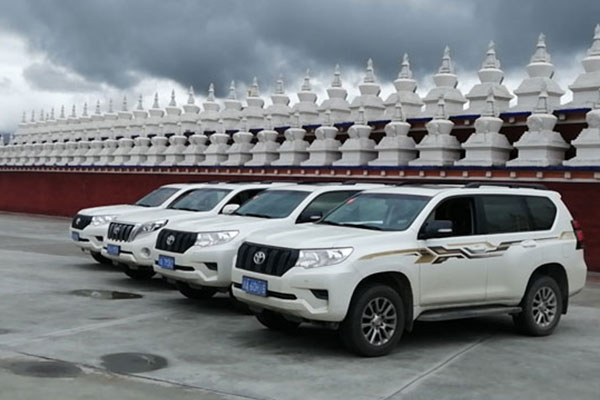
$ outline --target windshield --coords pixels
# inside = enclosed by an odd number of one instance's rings
[[[244,204],[234,213],[235,215],[250,216],[265,218],[284,218],[291,214],[296,207],[311,193],[307,191],[283,190],[268,190],[260,193]]]
[[[202,188],[193,190],[183,195],[176,200],[168,207],[169,209],[180,210],[193,211],[197,212],[208,211],[214,208],[231,190],[227,189],[222,189]]]
[[[146,195],[135,203],[135,205],[145,207],[156,207],[162,204],[180,189],[174,188],[159,188]]]
[[[429,200],[429,197],[409,195],[370,193],[360,194],[348,200],[330,213],[322,220],[318,223],[334,225],[349,226],[366,229],[389,231],[401,231],[407,229]]]

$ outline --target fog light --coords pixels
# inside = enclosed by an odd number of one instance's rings
[[[149,258],[151,254],[151,252],[149,248],[143,248],[142,247],[141,254],[144,258]]]

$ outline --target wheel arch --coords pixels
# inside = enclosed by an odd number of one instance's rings
[[[355,288],[352,296],[353,298],[358,289],[370,284],[376,283],[392,287],[395,290],[399,293],[403,301],[405,309],[405,330],[409,332],[412,331],[414,322],[413,319],[413,306],[414,304],[412,287],[407,276],[399,272],[380,272],[364,277]]]
[[[568,309],[569,293],[569,288],[568,277],[564,266],[558,263],[549,263],[537,267],[532,273],[527,284],[526,292],[533,283],[536,278],[540,276],[548,276],[556,281],[561,291],[563,308],[562,310],[562,314],[566,314]]]

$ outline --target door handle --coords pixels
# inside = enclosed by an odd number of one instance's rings
[[[476,246],[467,247],[467,250],[472,253],[481,253],[485,252],[488,248],[486,246],[482,245],[474,245]]]
[[[525,240],[521,242],[521,246],[525,248],[532,248],[537,246],[537,245],[536,241],[532,240]]]

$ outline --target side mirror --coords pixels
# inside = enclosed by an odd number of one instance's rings
[[[424,226],[419,234],[419,239],[441,238],[451,236],[453,233],[453,222],[449,220],[434,220],[429,222]]]
[[[239,204],[228,204],[224,206],[221,212],[223,214],[229,215],[235,212],[240,206]]]
[[[319,220],[323,217],[323,213],[321,212],[311,212],[313,213],[302,215],[300,216],[298,222],[300,223],[311,222],[315,222]]]

